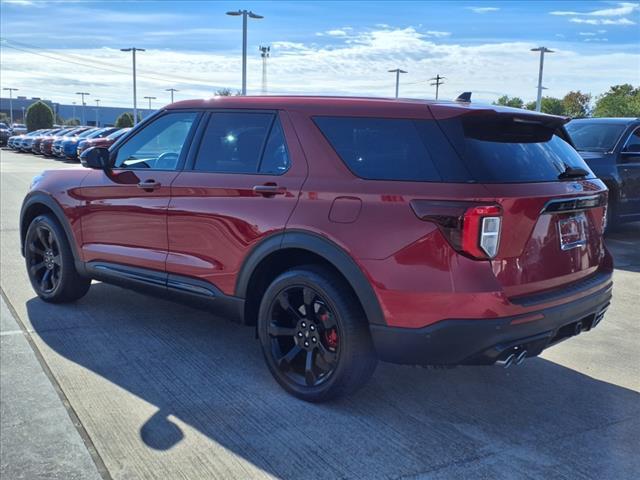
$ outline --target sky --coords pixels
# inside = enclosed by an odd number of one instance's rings
[[[154,96],[154,109],[170,102],[169,88],[177,88],[176,99],[210,97],[218,88],[240,89],[242,20],[224,13],[241,8],[252,10],[265,18],[248,20],[248,94],[261,94],[262,64],[259,45],[270,45],[272,54],[268,60],[268,94],[394,96],[395,76],[387,70],[398,68],[408,71],[400,79],[400,97],[433,98],[436,92],[429,79],[439,74],[445,77],[439,97],[452,99],[464,91],[472,91],[474,100],[490,102],[505,94],[529,101],[535,99],[540,55],[529,49],[543,45],[555,51],[545,57],[544,83],[546,95],[561,97],[571,89],[598,95],[619,83],[640,84],[640,3],[611,1],[361,1],[127,1],[72,1],[0,0],[0,84],[19,89],[17,94],[67,103],[80,100],[75,91],[89,92],[88,104],[99,98],[101,105],[128,106],[132,103],[131,54],[119,50],[133,46],[147,50],[138,54],[138,103],[146,105],[145,96]]]

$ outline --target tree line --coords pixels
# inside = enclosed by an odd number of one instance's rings
[[[640,87],[634,87],[630,84],[613,85],[608,91],[596,97],[594,103],[591,93],[583,93],[579,90],[569,92],[562,98],[546,96],[541,98],[541,112],[549,114],[569,116],[574,118],[595,117],[640,117]],[[525,103],[521,98],[504,95],[497,100],[493,105],[500,105],[531,110],[536,110],[536,101]]]

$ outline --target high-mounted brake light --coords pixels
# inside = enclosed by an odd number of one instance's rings
[[[501,207],[497,205],[481,205],[470,202],[415,200],[410,203],[415,214],[422,220],[434,222],[454,249],[466,255],[476,259],[491,259],[497,255],[499,247],[501,229],[502,211]]]

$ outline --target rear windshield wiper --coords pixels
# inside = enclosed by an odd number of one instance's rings
[[[582,168],[578,167],[567,166],[564,172],[563,172],[558,175],[558,179],[563,179],[576,178],[585,177],[589,175],[588,171]]]

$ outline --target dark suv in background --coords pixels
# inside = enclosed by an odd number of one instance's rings
[[[378,361],[427,365],[512,365],[539,354],[546,348],[599,324],[611,298],[612,259],[602,240],[607,190],[567,141],[564,118],[497,106],[478,106],[467,103],[355,98],[273,97],[233,97],[181,102],[165,107],[106,149],[94,147],[81,155],[84,168],[47,171],[35,178],[21,211],[21,237],[29,278],[37,294],[47,302],[69,302],[83,297],[95,279],[207,306],[226,316],[256,327],[267,365],[277,381],[289,392],[308,401],[321,401],[353,391],[370,377]]]
[[[569,134],[578,151],[595,174],[602,179],[609,189],[608,223],[611,227],[624,222],[640,220],[640,118],[590,118],[572,120],[566,127]]]

